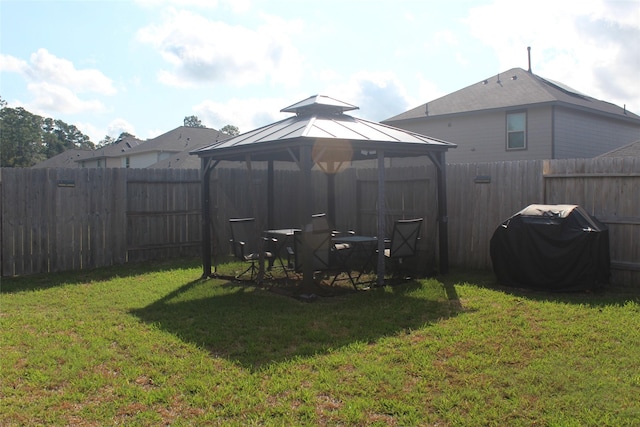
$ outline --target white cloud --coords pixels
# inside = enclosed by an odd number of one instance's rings
[[[228,124],[238,127],[241,133],[247,132],[257,128],[286,118],[288,115],[284,113],[280,113],[280,110],[304,98],[304,96],[299,99],[292,100],[288,99],[284,100],[280,98],[237,99],[235,98],[223,103],[208,100],[194,106],[193,110],[205,126],[217,129],[219,129]]]
[[[373,73],[369,72],[357,72],[345,83],[338,84],[328,88],[323,94],[357,106],[361,108],[350,114],[372,121],[380,121],[404,111],[415,101],[408,95],[402,82],[394,73],[388,72]]]
[[[450,30],[444,30],[435,33],[432,38],[434,39],[430,42],[437,46],[439,46],[443,44],[447,46],[458,46],[459,42],[458,38],[454,32]]]
[[[380,121],[406,110],[415,100],[410,98],[398,78],[393,73],[375,73],[361,72],[353,75],[346,83],[330,85],[316,93],[300,93],[287,98],[265,98],[233,99],[223,103],[207,100],[195,106],[193,110],[205,126],[219,129],[225,125],[230,124],[238,127],[242,133],[286,118],[289,114],[279,112],[284,108],[313,95],[322,94],[360,107],[360,109],[348,113],[355,116],[374,121]]]
[[[94,144],[97,144],[104,138],[105,134],[104,130],[100,129],[91,123],[83,122],[75,123],[75,125],[83,134],[87,135]]]
[[[122,118],[118,118],[111,121],[108,125],[106,134],[113,138],[117,138],[121,133],[126,132],[132,135],[135,135],[135,130],[134,126],[129,123],[128,121]]]
[[[40,49],[31,55],[30,60],[31,64],[25,72],[29,79],[36,82],[44,82],[61,86],[77,92],[93,92],[108,95],[112,95],[116,93],[113,82],[98,70],[94,69],[76,69],[72,62],[65,59],[59,58],[51,54],[45,49]]]
[[[194,6],[204,8],[214,8],[218,7],[218,1],[214,0],[136,0],[135,3],[145,7],[152,8],[156,8],[165,6],[170,5],[178,5],[184,7]]]
[[[32,94],[33,98],[28,104],[28,108],[48,116],[52,112],[66,114],[74,114],[82,112],[95,112],[104,110],[104,106],[99,100],[81,100],[70,88],[45,82],[31,83],[27,85],[27,90]]]
[[[93,99],[86,100],[79,97],[79,93],[95,93],[105,95],[112,95],[116,93],[113,82],[98,70],[94,69],[76,69],[72,62],[52,55],[45,49],[40,49],[30,56],[29,62],[7,55],[0,56],[0,70],[18,73],[28,81],[27,89],[34,99],[24,103],[27,108],[44,115],[50,115],[56,113],[72,113],[101,111],[105,108],[100,101]]]
[[[150,8],[155,8],[172,5],[178,6],[183,8],[190,7],[197,7],[203,9],[215,9],[222,5],[237,13],[243,12],[249,9],[251,4],[250,0],[136,0],[136,3],[142,6]]]
[[[414,102],[412,102],[410,106],[411,108],[416,107],[426,102],[437,99],[445,95],[444,91],[437,86],[434,82],[430,80],[425,78],[421,73],[418,77],[418,94],[414,98]]]
[[[106,129],[98,127],[91,123],[83,122],[76,123],[75,126],[83,133],[89,137],[91,141],[97,144],[105,138],[105,136],[109,136],[115,139],[119,137],[124,131],[135,136],[140,139],[144,139],[143,137],[136,135],[134,126],[126,120],[122,118],[116,118],[109,123]],[[163,132],[158,132],[148,137],[155,137]]]
[[[510,0],[496,0],[492,4],[471,9],[466,21],[472,35],[495,50],[502,71],[518,66],[527,69],[526,47],[531,45],[532,71],[538,75],[562,82],[590,96],[620,105],[624,104],[636,106],[630,110],[640,111],[640,87],[637,83],[640,70],[640,11],[637,1],[613,2],[599,0],[543,1],[518,3],[517,8]]]
[[[188,11],[171,11],[167,20],[161,24],[148,26],[138,31],[138,39],[157,48],[165,61],[172,66],[170,70],[164,70],[159,73],[159,81],[172,86],[184,87],[215,83],[228,83],[240,86],[267,82],[285,84],[291,84],[300,80],[303,61],[291,42],[291,36],[300,30],[301,22],[286,22],[278,18],[262,16],[263,24],[255,28],[251,28],[214,21]]]
[[[146,134],[135,135],[137,138],[142,140],[151,139],[163,134],[167,132],[167,129],[149,129],[144,133]]]
[[[23,74],[29,69],[28,65],[25,61],[18,58],[12,57],[14,56],[0,54],[0,71],[7,72],[11,72]]]

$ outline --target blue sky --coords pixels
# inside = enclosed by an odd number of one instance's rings
[[[29,111],[76,125],[96,143],[108,135],[116,137],[124,130],[142,139],[151,138],[182,125],[185,116],[197,115],[206,126],[218,129],[230,123],[244,132],[288,116],[279,110],[316,93],[326,95],[361,107],[353,115],[377,122],[515,67],[528,69],[527,46],[531,46],[533,73],[564,83],[585,94],[640,112],[640,0],[534,0],[429,1],[425,0],[220,0],[60,1],[0,0],[0,96],[12,107],[22,106]]]

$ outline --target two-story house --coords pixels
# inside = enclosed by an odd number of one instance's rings
[[[458,163],[542,159],[589,158],[597,156],[640,139],[640,117],[622,107],[584,95],[562,84],[536,75],[520,68],[514,68],[385,120],[382,123],[457,143],[458,148],[447,153],[447,162]]]
[[[57,155],[43,161],[33,166],[33,168],[77,168],[81,167],[92,168],[121,167],[122,159],[127,153],[140,144],[144,142],[132,136],[127,136],[111,144],[93,150],[81,149],[68,149]]]
[[[159,163],[165,163],[177,154],[190,151],[226,138],[229,136],[212,128],[180,126],[156,137],[148,140],[132,149],[128,152],[122,158],[120,167],[141,168],[153,167]]]
[[[145,168],[149,167],[176,168],[199,168],[199,163],[196,157],[193,162],[185,164],[179,159],[186,159],[190,160],[189,151],[211,144],[229,137],[229,135],[210,128],[180,126],[156,137],[143,141],[132,136],[128,136],[112,144],[107,145],[94,150],[83,150],[71,149],[35,165],[36,168],[54,168],[58,167],[85,168]]]
[[[89,168],[103,168],[124,167],[124,160],[132,150],[145,142],[133,136],[127,136],[114,143],[95,149],[97,150],[87,151],[84,156],[80,156],[74,160],[76,167]]]

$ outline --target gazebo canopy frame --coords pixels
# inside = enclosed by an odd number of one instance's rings
[[[311,170],[315,163],[328,176],[328,214],[331,221],[335,218],[334,179],[335,172],[357,161],[376,159],[378,175],[377,236],[378,240],[377,283],[381,286],[384,282],[385,194],[385,158],[427,156],[436,168],[438,219],[438,239],[439,271],[445,275],[448,271],[448,231],[445,154],[448,149],[455,148],[455,144],[382,124],[353,117],[344,113],[359,107],[326,96],[316,95],[280,110],[296,114],[291,117],[196,150],[190,153],[201,158],[202,200],[202,243],[203,277],[211,276],[211,210],[209,197],[211,173],[221,161],[245,162],[251,174],[253,161],[267,162],[268,167],[267,198],[267,224],[272,226],[274,219],[274,161],[296,162],[301,172],[302,197],[298,200],[300,212],[308,223],[311,218]],[[311,262],[304,262],[303,279],[306,285],[312,280]],[[311,254],[303,254],[304,260]]]

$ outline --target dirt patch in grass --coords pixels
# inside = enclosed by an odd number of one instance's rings
[[[223,275],[215,275],[216,278],[227,280],[235,284],[239,284],[258,288],[281,295],[297,299],[304,302],[314,302],[322,298],[329,298],[351,294],[355,292],[369,289],[370,286],[363,280],[357,283],[357,290],[347,278],[340,277],[339,280],[332,284],[332,277],[319,276],[315,278],[311,284],[304,284],[302,277],[298,275],[289,278],[283,277],[271,278],[260,281],[237,278],[233,276]],[[366,280],[371,281],[368,277]]]

